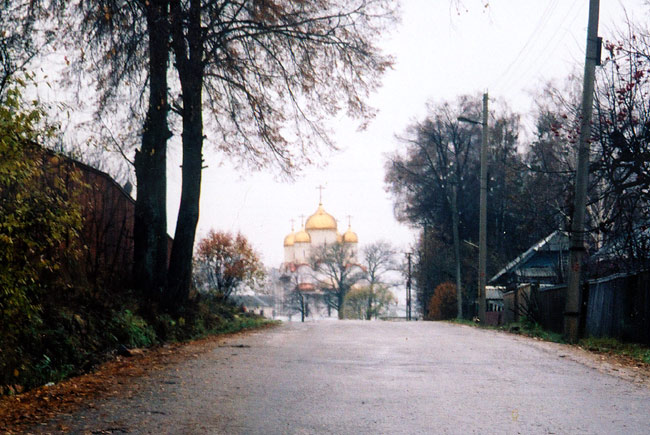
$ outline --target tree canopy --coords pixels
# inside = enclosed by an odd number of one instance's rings
[[[346,296],[353,286],[364,278],[365,273],[354,261],[354,252],[352,247],[346,243],[337,243],[316,247],[312,252],[309,259],[309,263],[314,273],[314,277],[317,286],[325,295],[325,301],[332,308],[336,309],[338,313],[339,319],[344,318],[344,305]]]
[[[194,260],[196,266],[195,277],[195,283],[198,290],[216,294],[226,299],[243,286],[254,288],[263,282],[265,275],[263,266],[258,256],[246,238],[240,233],[234,235],[228,232],[210,230],[208,234],[198,243]]]

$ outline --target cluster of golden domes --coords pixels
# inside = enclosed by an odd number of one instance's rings
[[[284,239],[284,247],[292,246],[296,243],[311,243],[311,238],[307,232],[303,229],[294,234],[294,229],[292,226],[292,231]]]
[[[311,243],[311,237],[308,231],[325,230],[336,231],[336,240],[340,243],[358,243],[358,238],[356,233],[352,231],[350,224],[348,230],[342,235],[337,232],[337,223],[335,218],[324,210],[322,203],[320,203],[315,213],[310,216],[305,223],[302,229],[294,233],[293,226],[291,233],[284,238],[284,247],[291,246],[297,243]]]

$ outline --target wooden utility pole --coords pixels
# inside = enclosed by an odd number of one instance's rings
[[[461,269],[460,248],[459,225],[459,218],[457,202],[459,183],[458,175],[456,173],[452,187],[451,207],[452,215],[452,230],[454,247],[455,265],[456,288],[457,298],[457,319],[463,319],[462,304],[462,288]]]
[[[479,318],[481,322],[485,322],[486,318],[486,270],[487,248],[486,244],[487,224],[487,156],[489,132],[488,115],[488,93],[483,93],[483,106],[482,121],[471,119],[464,116],[459,116],[458,121],[465,122],[482,126],[480,157],[480,188],[479,250],[478,275],[478,286]],[[461,318],[461,308],[459,302],[458,317]],[[457,278],[457,286],[460,286],[459,281]],[[460,301],[460,293],[458,297]]]
[[[575,180],[575,187],[574,208],[571,226],[569,272],[564,317],[564,333],[567,340],[573,343],[577,342],[579,338],[579,322],[581,299],[581,271],[585,248],[584,243],[584,225],[586,210],[586,199],[588,179],[590,150],[590,140],[594,85],[595,66],[600,63],[600,47],[601,41],[598,36],[599,0],[590,0],[586,54],[583,83],[583,94],[581,112],[581,121]]]
[[[412,253],[408,252],[407,257],[408,264],[406,290],[406,317],[409,322],[411,319],[411,292],[412,280],[411,257]]]
[[[478,290],[479,306],[479,318],[482,324],[486,322],[486,270],[487,248],[486,244],[487,222],[487,160],[488,138],[489,131],[488,126],[488,94],[484,92],[483,97],[482,141],[481,143],[480,162],[480,209],[479,232],[479,268],[478,275],[479,286]]]

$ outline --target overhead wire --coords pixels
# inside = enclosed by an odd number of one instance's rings
[[[574,16],[573,17],[568,28],[571,28],[580,15],[582,5],[578,2],[574,2],[570,9],[563,17],[558,27],[558,31],[554,32],[553,36],[549,39],[539,52],[535,60],[528,64],[525,68],[511,83],[518,83],[523,77],[530,77],[531,72],[539,69],[540,65],[546,64],[551,57],[556,53],[556,49],[564,40],[567,30],[559,31],[561,29],[566,29],[564,25],[568,17]],[[538,78],[532,78],[536,80]]]
[[[527,50],[531,43],[540,37],[541,31],[548,23],[558,5],[559,0],[551,0],[547,5],[538,22],[525,43],[513,60],[506,68],[502,74],[500,74],[496,81],[492,84],[491,88],[500,90],[502,82],[506,81],[513,70],[513,68],[519,61],[526,52],[525,58],[531,52]]]

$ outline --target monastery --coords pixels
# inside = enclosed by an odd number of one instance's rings
[[[310,216],[298,232],[294,232],[294,228],[284,239],[284,263],[297,265],[307,263],[312,248],[322,246],[326,244],[341,243],[349,244],[352,248],[355,258],[357,253],[358,237],[349,224],[347,231],[342,235],[338,231],[337,221],[333,216],[326,212],[321,201],[315,213]]]
[[[336,219],[324,210],[321,197],[317,210],[301,225],[301,229],[296,233],[292,225],[291,231],[284,239],[284,261],[280,269],[282,275],[294,275],[299,289],[305,292],[317,291],[313,284],[313,272],[308,263],[313,249],[327,244],[344,243],[351,248],[353,264],[357,262],[358,246],[358,238],[356,233],[352,230],[349,222],[347,231],[342,234],[339,233]]]

